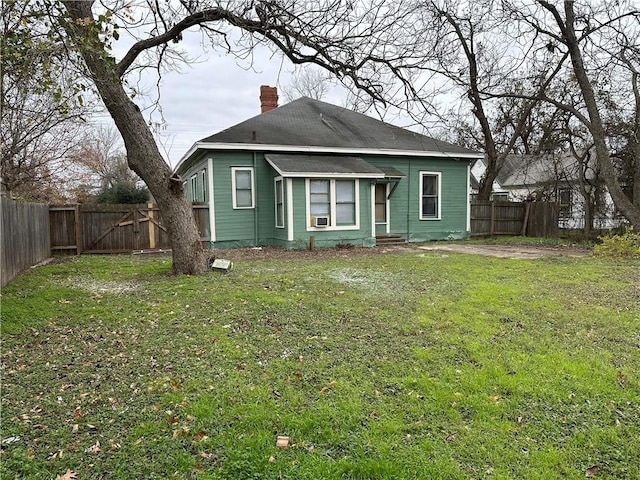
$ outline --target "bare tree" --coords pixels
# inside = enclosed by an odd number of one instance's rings
[[[108,126],[100,126],[87,131],[83,136],[80,146],[73,158],[74,163],[84,170],[92,177],[91,182],[93,190],[97,191],[112,187],[117,183],[122,181],[136,183],[140,178],[132,171],[128,167],[120,134],[115,128]]]
[[[8,0],[2,4],[2,35],[0,39],[0,121],[1,126],[0,175],[3,186],[15,196],[42,201],[61,201],[66,193],[60,187],[60,180],[69,165],[69,158],[77,148],[84,128],[83,117],[91,111],[90,106],[80,103],[77,96],[82,89],[82,84],[76,82],[62,69],[55,76],[39,66],[49,64],[64,54],[59,45],[53,44],[39,32],[25,32],[22,26],[29,11],[26,3]]]
[[[474,123],[467,121],[466,108],[462,117],[449,109],[445,121],[458,120],[453,127],[458,131],[458,140],[470,147],[480,149],[485,153],[486,170],[480,181],[478,198],[485,201],[489,200],[494,182],[503,165],[508,154],[512,153],[525,134],[534,109],[538,103],[534,94],[544,90],[560,71],[561,62],[553,66],[548,64],[534,71],[526,71],[525,57],[531,54],[529,47],[513,39],[509,22],[494,2],[456,2],[448,0],[438,1],[433,0],[423,3],[420,17],[423,33],[418,40],[423,42],[424,64],[419,68],[440,74],[455,90],[463,93],[463,100],[469,104],[469,109],[474,118]],[[525,93],[521,98],[497,103],[491,95],[514,90]]]
[[[584,107],[579,109],[544,91],[532,98],[548,102],[570,113],[586,127],[591,135],[599,170],[616,207],[636,230],[640,230],[640,200],[630,198],[625,194],[613,161],[608,143],[607,125],[605,116],[606,106],[599,91],[602,87],[599,81],[604,73],[616,79],[605,87],[612,91],[619,90],[619,98],[632,98],[633,117],[637,119],[637,69],[640,58],[640,11],[634,2],[589,2],[578,5],[569,0],[564,1],[562,9],[549,1],[536,0],[532,3],[521,4],[509,3],[509,12],[512,19],[522,26],[524,34],[539,44],[544,45],[559,58],[564,58],[568,55],[571,61],[569,81],[575,81],[580,91]],[[633,139],[638,137],[634,120],[628,135],[633,149]],[[640,160],[633,161],[636,170],[640,170]],[[636,173],[633,178],[639,178],[640,174]]]
[[[323,100],[327,93],[330,87],[330,81],[334,78],[327,72],[311,67],[304,67],[296,70],[293,75],[289,84],[281,86],[281,90],[285,101],[290,102],[301,97],[306,97],[318,100]]]

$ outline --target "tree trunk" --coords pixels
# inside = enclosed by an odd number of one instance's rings
[[[633,204],[640,210],[640,88],[638,84],[639,83],[640,73],[634,70],[632,77],[632,85],[635,102],[634,125],[629,142],[631,146],[632,158],[631,166],[634,170],[632,180],[633,181],[632,198]]]
[[[618,180],[605,140],[606,134],[595,97],[594,91],[585,69],[575,30],[575,15],[573,9],[573,1],[565,0],[564,4],[565,8],[566,22],[563,31],[565,39],[570,55],[575,76],[581,90],[589,116],[590,122],[589,129],[594,141],[596,156],[602,177],[607,187],[615,205],[631,224],[636,232],[640,232],[640,208],[629,199],[624,192]]]
[[[82,56],[99,93],[123,138],[127,154],[128,165],[143,179],[158,204],[169,237],[173,255],[173,272],[177,274],[203,274],[207,269],[204,253],[191,207],[184,196],[181,180],[173,177],[171,169],[162,157],[151,132],[138,106],[130,100],[113,68],[113,59],[109,57],[98,37],[96,27],[87,20],[93,21],[91,8],[92,2],[63,1],[71,20],[65,24],[65,30]]]
[[[488,154],[485,158],[487,162],[486,169],[479,182],[479,186],[477,198],[477,201],[482,202],[486,202],[490,201],[493,188],[493,184],[499,172],[495,159],[492,160]]]

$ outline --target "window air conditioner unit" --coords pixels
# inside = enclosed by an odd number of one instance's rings
[[[315,217],[314,218],[314,227],[328,227],[329,225],[329,217],[327,216],[317,216]]]

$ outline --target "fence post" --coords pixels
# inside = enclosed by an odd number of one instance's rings
[[[495,202],[492,201],[490,205],[491,205],[490,231],[490,235],[493,236],[495,231]]]
[[[153,221],[154,218],[153,203],[149,202],[147,205],[148,209],[148,215],[149,219],[148,223],[149,235],[149,241],[150,249],[156,249],[155,229],[155,225]]]
[[[80,204],[76,203],[74,207],[75,232],[76,244],[76,250],[78,256],[82,253],[82,232],[80,214],[81,216],[80,208]]]
[[[525,207],[525,211],[522,229],[521,234],[523,236],[527,235],[526,234],[528,223],[530,212],[531,204],[530,202],[526,202]]]

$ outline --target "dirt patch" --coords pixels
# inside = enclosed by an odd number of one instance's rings
[[[508,258],[532,259],[555,256],[582,257],[590,253],[592,249],[567,246],[498,245],[491,245],[433,242],[433,243],[417,245],[413,244],[395,245],[380,247],[346,247],[317,249],[312,251],[308,250],[292,250],[276,247],[266,247],[246,248],[211,250],[211,256],[228,259],[233,261],[248,260],[295,259],[301,258],[320,259],[341,257],[366,256],[375,256],[392,253],[414,253],[428,251],[435,251],[452,252]]]
[[[234,261],[246,260],[297,259],[307,258],[312,259],[318,259],[361,256],[376,256],[388,253],[396,253],[409,251],[416,252],[416,248],[412,246],[398,245],[381,247],[358,247],[350,246],[346,247],[324,248],[312,250],[291,250],[279,247],[268,246],[264,247],[224,249],[210,250],[210,256],[217,258],[222,258]]]
[[[582,257],[590,254],[591,249],[566,246],[541,246],[519,245],[489,245],[467,244],[447,244],[435,243],[431,245],[422,245],[418,248],[422,250],[433,251],[443,251],[481,255],[504,258],[535,259],[545,257],[563,256],[572,257]]]

